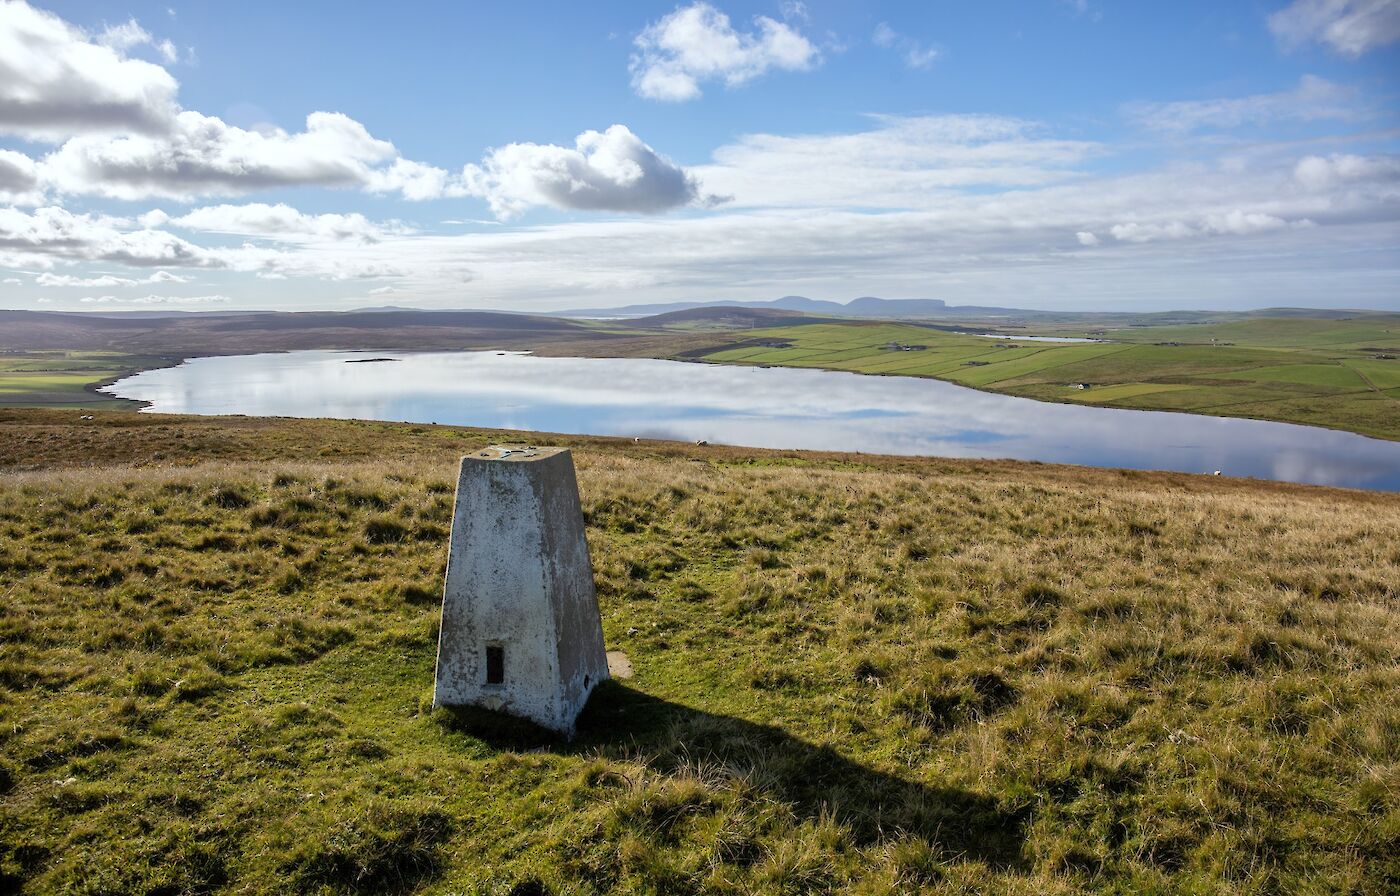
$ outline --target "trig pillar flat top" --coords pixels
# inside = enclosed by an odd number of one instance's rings
[[[544,447],[529,445],[492,445],[468,455],[465,459],[485,461],[496,461],[525,462],[546,459],[562,453],[567,453],[569,449],[557,447]]]

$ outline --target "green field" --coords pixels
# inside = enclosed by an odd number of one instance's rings
[[[95,392],[95,386],[135,371],[168,364],[171,359],[98,351],[32,351],[0,353],[0,406],[25,407],[119,408],[131,403]]]
[[[1400,315],[1373,315],[1343,320],[1272,318],[1177,327],[1126,327],[1103,332],[1104,342],[1088,344],[999,341],[908,324],[827,323],[744,331],[739,339],[703,356],[715,362],[824,368],[868,373],[933,377],[977,388],[1043,400],[1257,418],[1325,426],[1391,439],[1400,437]],[[890,348],[892,343],[927,346],[914,352]],[[788,347],[763,346],[784,341]]]
[[[438,426],[99,413],[89,422],[62,411],[0,411],[0,891],[32,894],[419,893],[431,896],[649,894],[1394,894],[1400,878],[1400,497],[1223,478],[993,462],[801,453],[509,433],[574,448],[607,645],[628,653],[637,675],[598,691],[572,745],[522,730],[498,717],[453,715],[430,707],[439,603],[458,458],[503,435]]]

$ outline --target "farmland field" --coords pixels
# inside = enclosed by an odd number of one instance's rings
[[[877,374],[934,377],[977,388],[1038,399],[1119,407],[1259,418],[1331,427],[1389,439],[1400,437],[1400,315],[1373,315],[1341,320],[1270,318],[1180,327],[1130,327],[1105,331],[1094,344],[996,340],[909,324],[827,323],[743,331],[743,336],[703,356],[714,362],[827,368]],[[1083,337],[1085,332],[1061,331]]]
[[[171,363],[168,359],[104,351],[50,351],[0,352],[0,405],[14,407],[32,407],[115,408],[130,407],[131,403],[96,392],[96,385],[134,371]]]

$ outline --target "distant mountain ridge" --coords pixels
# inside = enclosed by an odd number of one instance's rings
[[[0,351],[93,350],[187,356],[302,350],[458,350],[464,348],[535,348],[544,343],[617,338],[585,323],[555,318],[489,311],[418,311],[404,309],[377,313],[319,312],[265,312],[236,314],[200,312],[155,316],[111,316],[99,314],[0,310]]]
[[[721,313],[724,309],[745,310],[774,315],[808,315],[817,318],[980,320],[986,326],[1009,326],[1014,320],[1028,323],[1065,322],[1094,323],[1113,319],[1139,321],[1135,325],[1201,322],[1260,317],[1291,317],[1335,319],[1396,313],[1378,309],[1328,309],[1272,307],[1233,311],[1184,310],[1166,311],[1065,311],[970,305],[949,305],[941,299],[888,299],[871,296],[858,297],[845,303],[791,295],[772,300],[714,300],[635,304],[615,307],[545,311],[457,308],[421,308],[391,305],[353,308],[345,311],[288,311],[225,309],[100,309],[77,311],[34,311],[0,308],[0,315],[33,315],[32,320],[103,319],[132,322],[187,321],[239,318],[293,321],[362,317],[375,320],[377,326],[387,326],[392,322],[411,322],[418,325],[461,325],[463,315],[493,316],[499,323],[509,318],[537,319],[626,319],[635,321],[652,317],[670,317],[694,311],[685,318],[700,319],[706,309]],[[368,324],[345,321],[343,325],[362,329]]]
[[[925,316],[937,316],[946,314],[953,310],[941,299],[887,299],[870,296],[858,297],[846,303],[814,299],[798,295],[789,295],[772,300],[715,300],[638,304],[610,308],[582,309],[542,312],[550,316],[580,318],[639,317],[713,307],[732,307],[794,311],[814,314],[874,318]]]
[[[990,324],[993,319],[1013,318],[1027,322],[1060,320],[1085,322],[1115,317],[1129,317],[1156,324],[1175,323],[1196,323],[1223,318],[1290,317],[1333,319],[1393,313],[1374,309],[1323,309],[1272,307],[1235,311],[1183,310],[1167,311],[1067,311],[972,305],[950,305],[939,299],[888,299],[864,295],[844,303],[790,295],[772,300],[715,300],[641,304],[614,307],[526,313],[559,318],[591,319],[638,318],[676,314],[680,312],[728,308],[794,312],[817,315],[873,319],[979,318]]]

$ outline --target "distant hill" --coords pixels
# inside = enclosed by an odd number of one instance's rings
[[[937,299],[885,299],[874,297],[861,297],[846,303],[813,299],[804,296],[790,295],[773,300],[712,300],[630,305],[611,308],[570,310],[547,312],[553,316],[568,318],[632,318],[717,307],[769,309],[851,317],[888,318],[943,315],[950,310],[946,303]]]
[[[1238,313],[1240,316],[1269,318],[1278,317],[1335,320],[1341,320],[1350,318],[1392,313],[1374,310],[1348,309],[1320,309],[1289,307],[1272,307]]]
[[[643,328],[670,328],[701,324],[729,328],[760,327],[779,327],[846,319],[784,309],[721,305],[686,309],[617,321],[623,326]]]
[[[149,319],[195,317],[219,317],[267,313],[248,310],[187,310],[161,309],[159,310],[108,310],[43,312],[70,316],[119,319]]]
[[[638,318],[647,318],[662,327],[661,316],[684,312],[721,309],[761,309],[846,318],[880,319],[981,321],[981,325],[1048,324],[1052,323],[1138,326],[1205,323],[1264,317],[1298,317],[1318,319],[1341,319],[1385,313],[1374,310],[1347,309],[1268,308],[1238,311],[1184,310],[1160,311],[1069,311],[972,305],[950,305],[940,299],[893,299],[865,296],[843,303],[790,295],[772,300],[716,300],[626,305],[608,308],[578,309],[546,312],[550,316],[573,319],[617,319],[640,325]]]
[[[713,300],[634,304],[618,307],[520,313],[542,316],[575,319],[639,318],[700,309],[740,308],[791,311],[810,314],[881,319],[898,318],[1020,319],[1038,321],[1088,321],[1096,319],[1129,319],[1151,325],[1216,322],[1220,320],[1265,317],[1297,317],[1315,319],[1341,319],[1387,313],[1376,309],[1325,309],[1290,307],[1273,307],[1236,311],[1220,311],[1183,309],[1163,311],[1133,311],[1129,310],[1075,311],[972,305],[949,305],[941,299],[890,299],[871,296],[858,297],[845,303],[789,295],[771,300]],[[353,309],[353,313],[377,313],[428,310],[398,306],[378,306]],[[238,314],[254,312],[113,312],[110,316],[124,315]]]
[[[1022,326],[1132,327],[1215,323],[1261,318],[1349,319],[1383,312],[1329,309],[1271,308],[1237,312],[1187,311],[1153,312],[1074,312],[949,305],[939,299],[887,299],[865,295],[843,304],[792,295],[769,301],[717,301],[627,305],[615,308],[538,313],[473,310],[429,310],[387,306],[335,312],[193,311],[160,310],[71,312],[0,310],[0,350],[100,350],[169,355],[221,354],[308,349],[401,349],[434,350],[470,348],[538,347],[550,343],[614,340],[637,337],[581,322],[590,319],[615,319],[622,329],[683,330],[687,329],[773,327],[840,319],[907,320],[953,329],[984,327],[1010,332]]]
[[[110,316],[97,314],[0,310],[0,350],[107,350],[164,355],[222,354],[309,349],[445,349],[505,347],[518,344],[610,338],[587,325],[557,318],[489,311],[434,311],[388,310],[379,313],[325,312],[186,313],[175,316]]]

